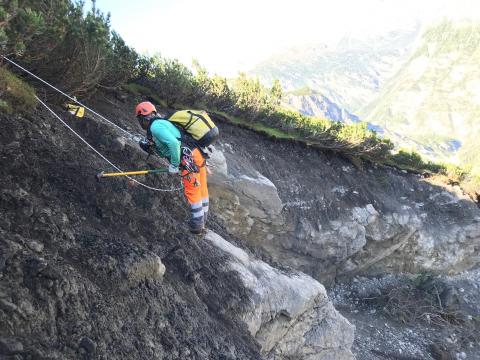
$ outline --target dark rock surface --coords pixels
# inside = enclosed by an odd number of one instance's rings
[[[115,171],[49,113],[40,107],[30,115],[12,117],[0,115],[0,159],[2,166],[0,201],[0,356],[15,359],[258,359],[268,355],[282,360],[303,352],[313,359],[350,359],[354,328],[333,308],[322,285],[307,275],[278,271],[252,256],[251,263],[259,279],[255,283],[245,282],[245,272],[231,266],[230,253],[201,237],[193,237],[187,231],[188,207],[180,191],[152,191],[138,186],[132,188],[126,178],[96,180],[95,175],[102,170]],[[166,165],[157,159],[150,159],[145,165],[145,156],[132,138],[93,117],[88,116],[80,120],[55,107],[61,117],[99,151],[124,170]],[[114,106],[111,99],[104,99],[99,95],[94,108],[133,133],[140,132],[135,121],[130,115],[133,104]],[[229,235],[213,211],[208,227],[223,238],[229,249],[245,248],[246,242]],[[164,175],[137,178],[152,187],[168,190],[179,188],[178,177]],[[278,278],[274,285],[275,292],[270,291],[269,278],[261,273],[266,269],[266,273]],[[259,329],[272,328],[271,334],[252,330],[252,323]],[[297,295],[310,292],[316,295],[312,298]],[[309,334],[309,341],[304,341],[303,334]],[[291,307],[305,311],[293,312]]]
[[[39,359],[260,359],[259,347],[244,324],[235,317],[248,293],[237,279],[237,274],[222,267],[226,255],[200,238],[191,238],[185,230],[184,221],[188,213],[182,195],[178,192],[153,192],[140,188],[128,188],[125,180],[112,178],[98,183],[93,176],[101,170],[112,170],[54,118],[43,111],[38,110],[25,117],[0,115],[0,160],[2,171],[0,185],[0,358]],[[71,125],[114,162],[126,168],[144,167],[144,156],[127,142],[123,147],[116,139],[120,136],[110,128],[87,117],[83,120],[69,119]],[[158,176],[149,184],[169,189],[178,185],[174,179]]]

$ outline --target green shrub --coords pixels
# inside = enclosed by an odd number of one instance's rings
[[[459,182],[464,181],[469,175],[471,171],[471,166],[463,166],[463,167],[456,165],[452,164],[448,164],[444,166],[444,171],[445,175],[454,181]]]
[[[8,113],[16,112],[31,111],[36,105],[35,93],[33,88],[6,69],[0,66],[0,108]]]
[[[423,161],[420,155],[414,151],[401,150],[391,156],[394,162],[398,164],[403,166],[407,166],[416,169],[421,169],[423,166]]]

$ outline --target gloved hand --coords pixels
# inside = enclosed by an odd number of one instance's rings
[[[153,142],[152,142],[145,138],[139,141],[139,145],[142,149],[143,150],[149,154],[153,154],[154,152],[154,148],[153,150],[154,145]]]
[[[169,174],[178,174],[179,172],[179,168],[170,164],[168,168],[168,170]]]

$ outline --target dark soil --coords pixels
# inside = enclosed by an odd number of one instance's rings
[[[0,180],[0,359],[10,359],[260,359],[258,345],[237,317],[242,310],[247,295],[233,272],[224,270],[224,256],[200,237],[192,237],[186,230],[187,207],[180,192],[153,192],[140,187],[129,188],[124,179],[109,179],[97,182],[94,175],[101,170],[113,170],[62,125],[39,106],[38,111],[24,116],[0,116],[0,157],[2,173]],[[142,167],[145,162],[144,156],[135,146],[123,145],[115,139],[119,136],[111,127],[88,118],[68,118],[68,114],[55,108],[80,133],[94,146],[115,163],[127,169]],[[125,264],[153,254],[159,255],[167,269],[163,282],[147,280],[131,286],[126,279]],[[150,185],[165,188],[175,188],[179,182],[165,175],[144,179]],[[213,217],[209,227],[226,236]]]

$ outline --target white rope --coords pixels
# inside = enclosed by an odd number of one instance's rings
[[[42,79],[28,70],[6,57],[1,55],[7,61],[35,78],[48,86],[52,88],[66,97],[79,105],[85,108],[102,119],[126,134],[131,138],[135,138],[136,136],[106,118],[80,102],[46,81]]]
[[[99,156],[114,168],[120,172],[123,172],[123,170],[114,164],[108,159],[98,151],[84,139],[72,128],[52,110],[52,109],[36,96],[35,97],[45,108],[51,112],[53,116],[57,118],[60,121],[71,131],[84,143]],[[164,192],[170,192],[177,191],[182,189],[182,187],[171,189],[165,189],[155,188],[145,184],[129,176],[126,176],[127,178],[141,186],[150,190]]]

